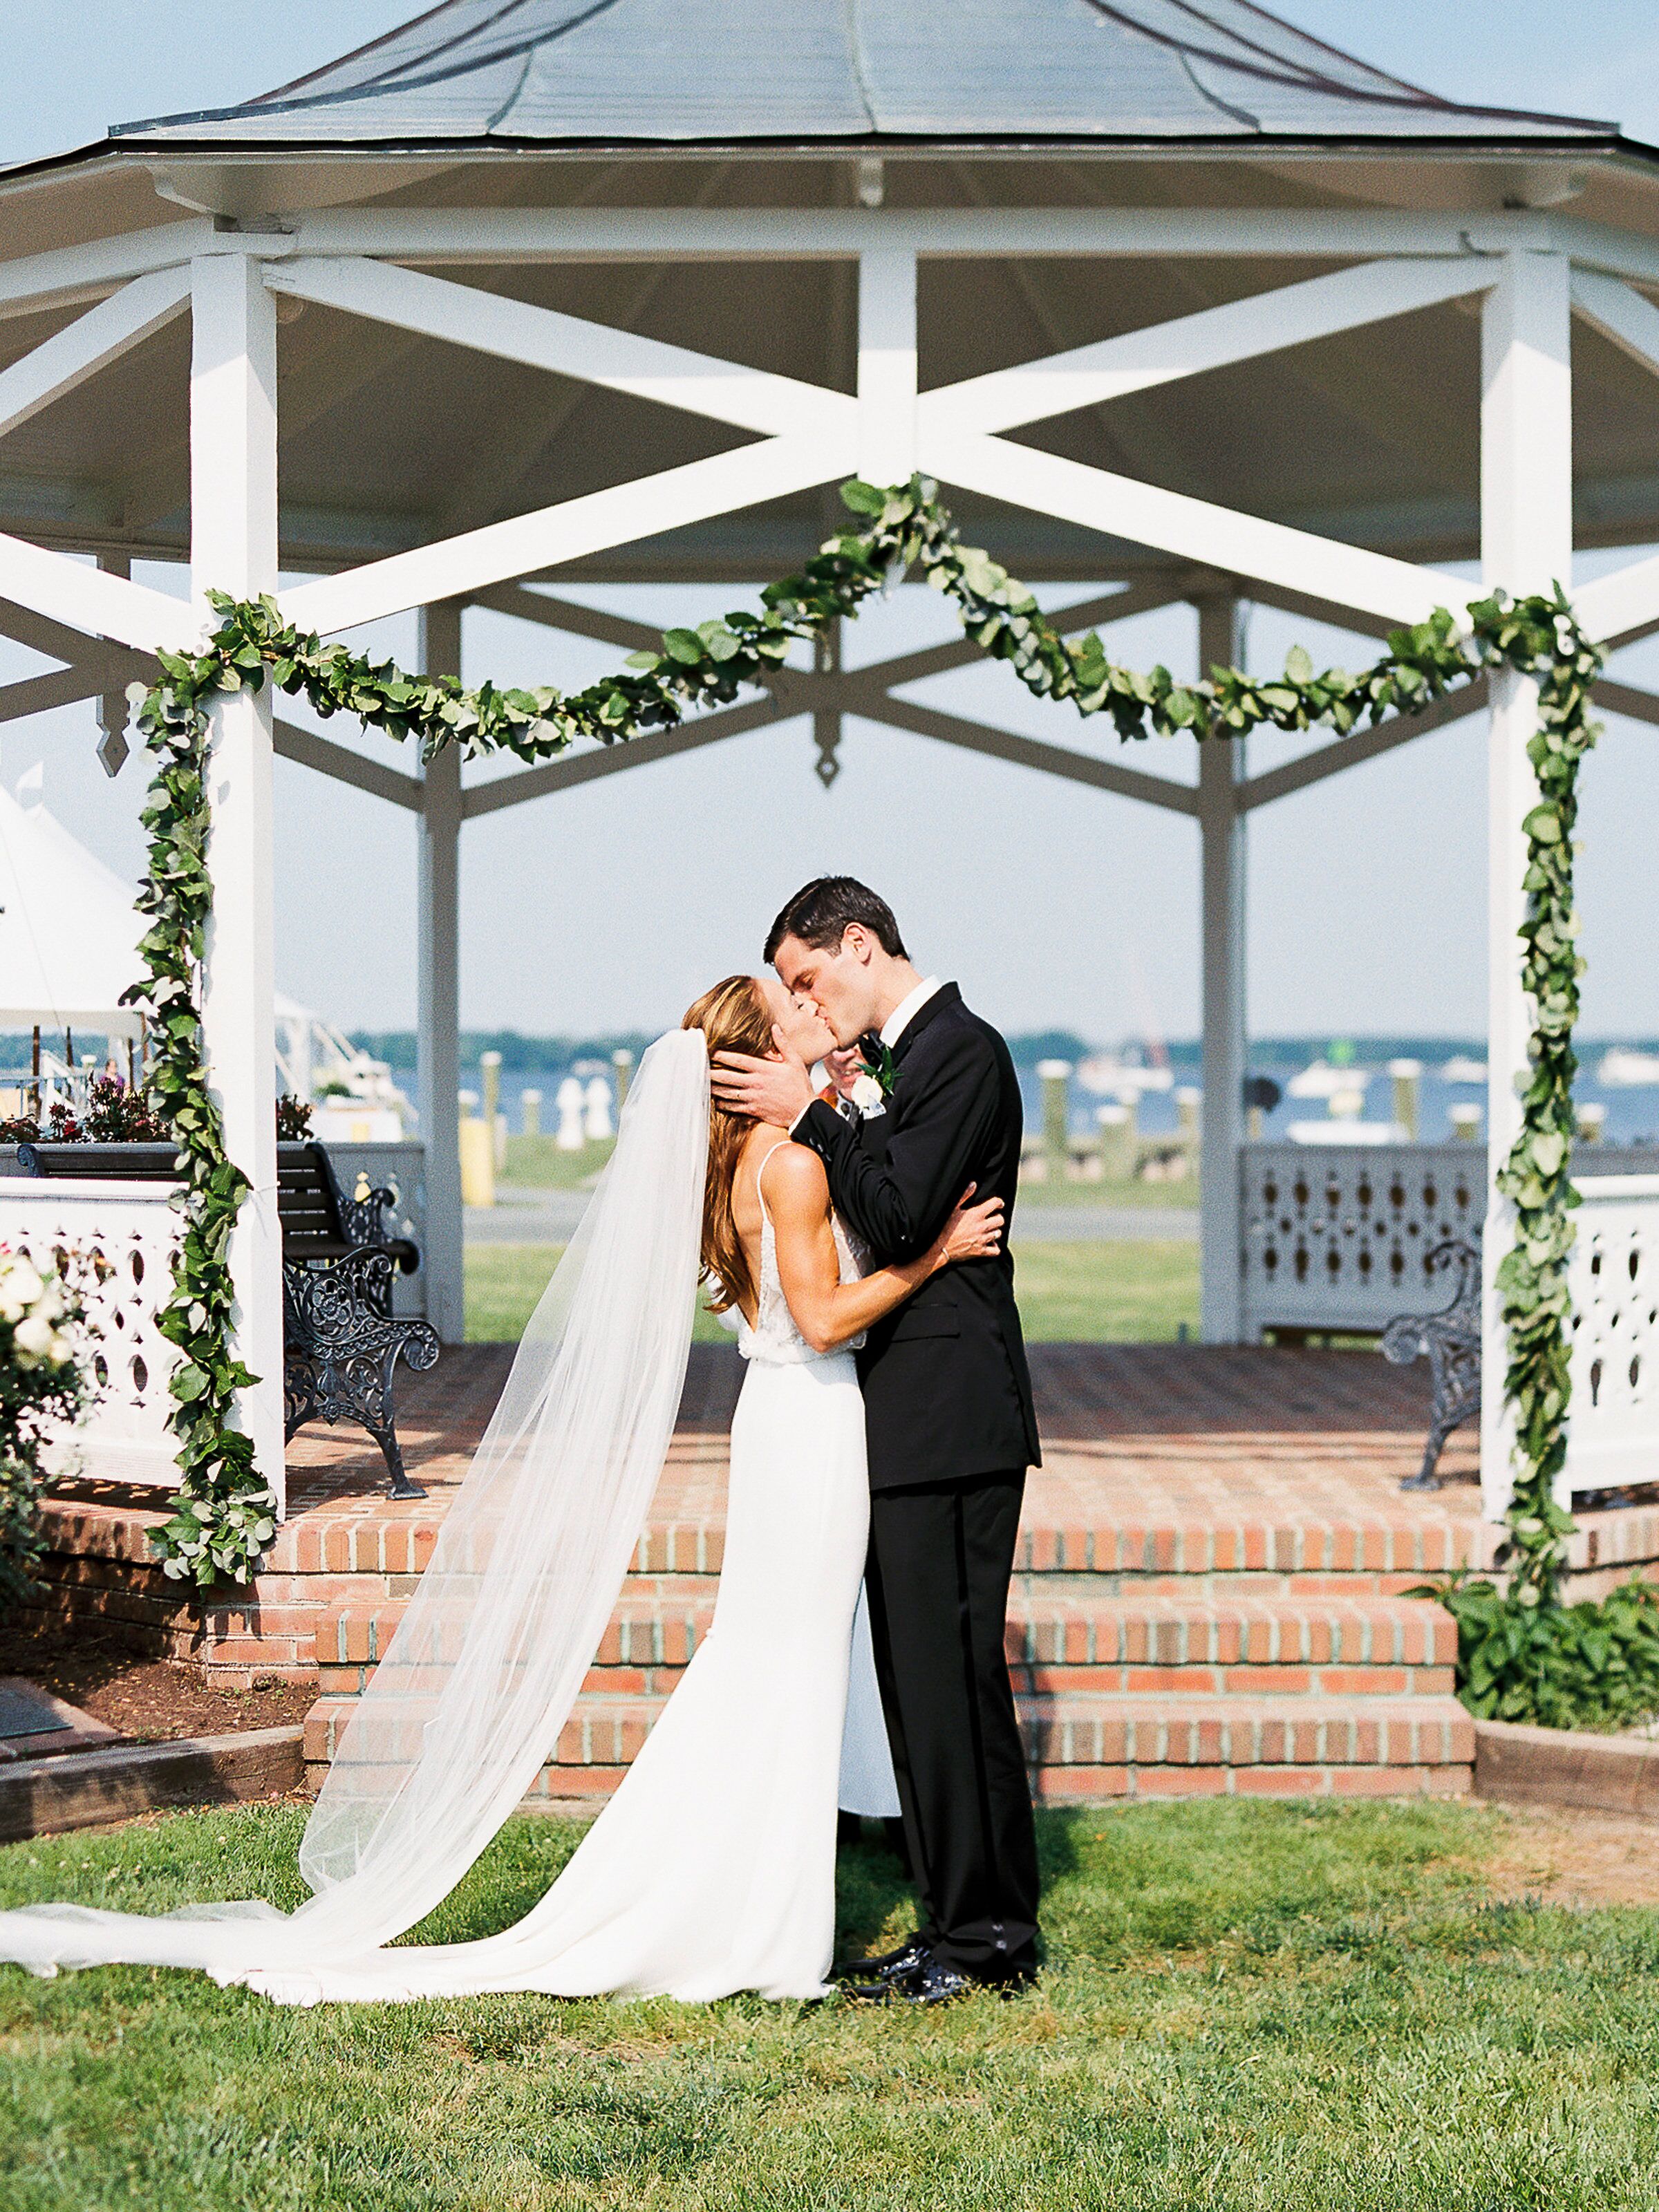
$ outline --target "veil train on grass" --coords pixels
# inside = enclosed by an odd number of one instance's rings
[[[670,1031],[647,1051],[623,1109],[617,1148],[583,1219],[526,1328],[502,1395],[391,1644],[349,1722],[304,1833],[299,1866],[313,1894],[289,1915],[258,1899],[210,1901],[151,1917],[57,1902],[0,1914],[0,1956],[48,1975],[63,1966],[128,1961],[198,1968],[220,1981],[360,1960],[415,1926],[455,1887],[517,1806],[556,1744],[615,1603],[663,1464],[684,1388],[696,1291],[709,1120],[708,1054],[701,1030]]]

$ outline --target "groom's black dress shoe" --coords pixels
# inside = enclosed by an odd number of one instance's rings
[[[1005,1999],[1018,1996],[1036,1985],[1036,1971],[1029,1968],[991,1978],[966,1973],[923,1949],[914,1965],[901,1965],[904,1953],[890,1954],[890,1960],[865,1962],[870,1966],[888,1966],[888,1972],[864,1980],[846,1983],[843,1992],[854,2001],[891,2002],[927,2007],[946,2003],[980,1990],[988,1990]]]
[[[921,1955],[909,1966],[894,1965],[890,1972],[870,1980],[847,1984],[844,1994],[857,2002],[890,2002],[927,2007],[945,2003],[970,1993],[981,1985],[974,1978],[935,1958],[930,1951],[921,1948]],[[904,1954],[894,1954],[895,1962]]]
[[[899,1948],[889,1954],[844,1962],[833,1969],[833,1979],[866,1984],[890,1985],[931,1958],[929,1947],[918,1937],[913,1937]]]

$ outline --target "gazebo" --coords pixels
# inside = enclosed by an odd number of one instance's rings
[[[1063,611],[1070,630],[1182,602],[1197,608],[1201,661],[1231,660],[1246,599],[1376,635],[1470,595],[1439,563],[1480,557],[1487,583],[1520,592],[1571,583],[1572,547],[1659,542],[1659,156],[1604,124],[1456,105],[1414,89],[1235,0],[963,0],[949,9],[659,0],[451,0],[335,64],[238,107],[121,125],[96,144],[0,173],[0,629],[65,665],[0,691],[0,718],[95,696],[111,773],[125,757],[124,684],[203,635],[207,591],[275,592],[294,621],[327,634],[415,608],[428,669],[459,671],[464,610],[483,605],[628,650],[655,635],[557,595],[560,581],[759,581],[801,562],[835,524],[838,480],[937,477],[968,536],[1032,582],[1115,581]],[[1195,786],[1054,738],[1042,742],[896,696],[898,688],[974,658],[967,641],[848,671],[834,647],[754,697],[659,734],[471,785],[451,749],[424,775],[396,771],[283,720],[267,691],[216,708],[206,1039],[232,1155],[252,1182],[234,1247],[241,1356],[263,1380],[243,1408],[260,1467],[280,1483],[282,1326],[272,1112],[271,758],[278,753],[411,811],[420,820],[420,1108],[428,1153],[428,1310],[446,1339],[460,1333],[455,889],[465,820],[805,714],[828,781],[848,713],[1192,817],[1201,848],[1203,1334],[1238,1337],[1246,824],[1253,810],[1477,709],[1490,709],[1490,1139],[1496,1158],[1513,1136],[1528,1029],[1516,944],[1534,687],[1512,674],[1251,777],[1226,745],[1205,745]],[[1659,559],[1609,574],[1576,596],[1589,635],[1616,645],[1659,629]],[[132,581],[133,560],[189,562],[188,598]],[[1488,1510],[1507,1497],[1497,1392],[1488,1392]],[[1659,721],[1659,700],[1607,683],[1607,704]],[[1493,1204],[1486,1238],[1489,1272],[1512,1231]],[[1502,1369],[1502,1328],[1488,1299],[1488,1371]]]

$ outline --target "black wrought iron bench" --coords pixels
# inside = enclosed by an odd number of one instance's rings
[[[395,1426],[392,1381],[399,1358],[416,1372],[429,1370],[440,1357],[439,1340],[426,1321],[392,1314],[392,1279],[417,1269],[421,1255],[411,1241],[389,1234],[386,1218],[396,1201],[394,1193],[380,1188],[349,1198],[341,1192],[324,1146],[306,1142],[278,1144],[278,1209],[283,1242],[285,1442],[313,1418],[355,1419],[374,1437],[386,1461],[393,1498],[420,1498],[426,1492],[406,1474]],[[29,1176],[75,1176],[111,1180],[174,1181],[176,1153],[168,1144],[41,1143],[18,1146],[17,1167]]]
[[[278,1206],[283,1253],[285,1442],[312,1418],[354,1419],[368,1431],[383,1452],[394,1498],[420,1498],[426,1492],[406,1475],[395,1426],[392,1378],[399,1358],[416,1372],[432,1369],[441,1352],[436,1334],[424,1320],[396,1317],[392,1310],[394,1273],[413,1273],[421,1255],[412,1242],[388,1234],[386,1218],[396,1199],[389,1189],[374,1188],[349,1198],[341,1192],[324,1146],[310,1141],[278,1146]]]
[[[1479,1416],[1481,1401],[1481,1267],[1479,1249],[1466,1241],[1453,1238],[1429,1251],[1425,1265],[1431,1273],[1456,1270],[1455,1293],[1449,1305],[1428,1315],[1401,1316],[1390,1322],[1381,1340],[1384,1356],[1396,1364],[1409,1364],[1423,1353],[1429,1358],[1431,1389],[1431,1415],[1423,1462],[1419,1474],[1403,1480],[1400,1487],[1407,1492],[1437,1491],[1442,1486],[1437,1463],[1447,1438],[1455,1428]]]

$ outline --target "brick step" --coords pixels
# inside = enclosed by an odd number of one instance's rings
[[[1279,1796],[1465,1795],[1472,1784],[1473,1724],[1454,1699],[1419,1699],[1403,1716],[1391,1700],[1260,1697],[1253,1700],[1075,1696],[1021,1701],[1034,1796],[1042,1803],[1066,1804],[1123,1798],[1236,1794]],[[602,1800],[617,1786],[648,1731],[662,1701],[585,1698],[562,1737],[558,1758],[546,1765],[526,1795],[526,1803]],[[315,1787],[325,1771],[336,1735],[356,1700],[325,1698],[306,1723],[305,1753],[308,1779]]]
[[[1127,1694],[1183,1692],[1201,1695],[1445,1696],[1453,1691],[1457,1632],[1449,1614],[1433,1602],[1380,1596],[1287,1597],[1259,1595],[1079,1595],[1055,1599],[1045,1589],[1017,1593],[1011,1612],[1007,1648],[1018,1691],[1033,1694],[1091,1690]]]
[[[1474,1720],[1454,1697],[1389,1698],[1268,1694],[1237,1697],[1069,1692],[1020,1698],[1021,1719],[1034,1766],[1079,1767],[1468,1767],[1474,1758]]]
[[[1382,1598],[1176,1597],[1050,1590],[1014,1593],[1006,1649],[1021,1688],[1251,1693],[1264,1689],[1344,1694],[1441,1694],[1451,1691],[1455,1626],[1443,1608],[1427,1601]],[[714,1596],[681,1589],[667,1598],[640,1595],[629,1584],[611,1619],[584,1686],[588,1690],[666,1694],[711,1624]],[[317,1626],[320,1687],[330,1692],[355,1693],[367,1685],[404,1609],[395,1603],[334,1608]]]
[[[1474,1720],[1454,1697],[1385,1698],[1267,1694],[1248,1697],[1101,1693],[1068,1691],[1018,1698],[1029,1759],[1034,1767],[1130,1767],[1469,1766],[1474,1758]],[[665,1701],[657,1698],[583,1694],[561,1735],[556,1765],[623,1767],[633,1759]]]

